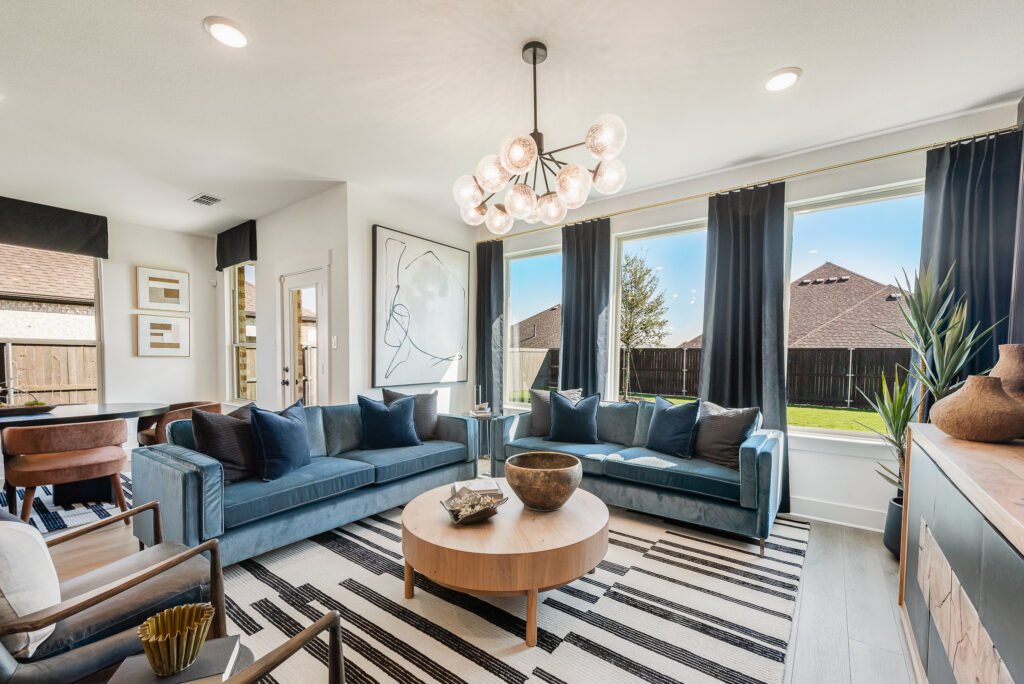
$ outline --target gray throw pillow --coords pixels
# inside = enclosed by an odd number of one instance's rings
[[[551,410],[550,391],[530,389],[531,404],[530,417],[530,435],[536,437],[549,437],[551,425]],[[582,398],[582,389],[558,390],[559,394],[569,399],[575,404]]]
[[[242,414],[242,408],[225,415],[197,410],[192,413],[192,428],[196,451],[216,459],[222,465],[225,485],[255,477],[260,469],[255,450],[250,419],[250,405],[243,407],[247,413]]]
[[[636,426],[639,407],[637,403],[629,402],[613,402],[600,405],[597,410],[598,434],[600,441],[619,444],[631,447]]]
[[[697,432],[694,444],[694,456],[698,458],[733,469],[739,470],[739,448],[757,426],[760,420],[760,407],[733,409],[726,409],[710,402],[705,401],[700,403],[700,409],[696,428]]]
[[[382,390],[384,404],[389,405],[399,399],[409,396],[414,396],[414,405],[413,420],[416,434],[420,441],[427,441],[433,439],[436,432],[438,419],[437,402],[437,391],[425,394],[406,395],[386,388]]]

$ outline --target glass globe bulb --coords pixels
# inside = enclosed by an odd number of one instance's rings
[[[567,210],[565,205],[556,193],[552,192],[539,197],[537,211],[539,218],[545,223],[552,225],[559,223],[565,218]]]
[[[470,226],[478,226],[485,221],[487,210],[487,206],[481,203],[476,206],[468,207],[462,207],[460,213],[463,220]]]
[[[530,224],[537,224],[541,222],[541,218],[540,217],[537,209],[535,208],[533,212],[527,217],[523,220]]]
[[[499,159],[502,166],[512,175],[519,175],[528,172],[536,161],[538,153],[536,144],[532,137],[528,135],[522,136],[509,136],[502,142],[499,153]]]
[[[567,208],[578,208],[585,203],[591,187],[591,176],[589,171],[581,165],[573,163],[565,165],[558,171],[555,181],[557,195]]]
[[[489,193],[493,193],[499,191],[507,184],[512,175],[501,164],[497,155],[487,155],[481,159],[477,166],[475,175],[476,179],[483,191]]]
[[[488,209],[486,215],[486,226],[489,231],[498,235],[502,235],[509,232],[514,222],[513,217],[508,214],[503,204],[495,204]]]
[[[626,127],[621,118],[613,114],[602,114],[596,118],[594,123],[588,128],[585,139],[585,144],[588,150],[596,159],[607,160],[616,157],[624,147],[626,140]]]
[[[515,218],[525,219],[531,214],[536,211],[537,201],[537,195],[530,186],[520,183],[512,186],[505,195],[504,204],[508,213]]]
[[[618,158],[600,161],[593,174],[593,184],[597,191],[603,194],[612,194],[618,192],[623,186],[626,179],[626,171],[625,166]]]
[[[453,196],[457,205],[461,208],[473,208],[480,204],[483,200],[484,195],[482,190],[474,177],[467,174],[457,178],[453,185]]]

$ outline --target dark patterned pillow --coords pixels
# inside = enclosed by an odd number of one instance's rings
[[[437,401],[438,395],[437,391],[426,394],[407,395],[385,388],[383,392],[383,400],[386,405],[390,405],[397,400],[409,396],[414,396],[414,405],[413,420],[417,436],[420,441],[427,441],[434,438],[436,431],[438,419]]]
[[[696,436],[694,442],[694,454],[697,458],[738,470],[739,466],[739,448],[758,424],[760,419],[760,407],[733,409],[726,409],[710,402],[705,401],[700,403],[700,409],[696,429]]]
[[[531,414],[530,419],[530,435],[536,437],[548,437],[551,426],[551,406],[550,391],[530,389]],[[575,405],[582,397],[582,389],[559,390],[558,394],[570,399]]]
[[[228,484],[257,476],[258,466],[255,455],[249,415],[250,409],[248,405],[227,415],[196,410],[192,414],[192,428],[196,451],[218,460],[222,465],[224,473],[224,483]]]

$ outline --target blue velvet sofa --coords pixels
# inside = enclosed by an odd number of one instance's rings
[[[504,461],[512,455],[532,451],[556,451],[577,456],[582,461],[583,477],[580,487],[591,492],[608,504],[759,539],[763,555],[763,542],[768,536],[779,508],[781,460],[785,434],[777,430],[755,429],[739,449],[739,471],[699,459],[677,458],[645,448],[653,407],[652,402],[638,402],[636,411],[624,409],[622,404],[602,403],[597,412],[598,431],[602,444],[577,444],[549,441],[542,437],[530,437],[530,412],[496,418],[491,428],[492,473],[500,477],[504,471]]]
[[[360,449],[361,425],[359,405],[305,407],[311,463],[268,483],[256,478],[225,485],[220,462],[195,450],[190,420],[176,421],[167,426],[168,443],[134,449],[131,460],[133,499],[137,502],[160,501],[165,539],[193,546],[212,538],[219,539],[223,565],[231,564],[403,504],[423,492],[447,483],[476,477],[479,452],[476,420],[440,414],[435,438],[413,447],[371,450]],[[152,529],[146,516],[135,523],[135,535],[147,545],[152,543]]]

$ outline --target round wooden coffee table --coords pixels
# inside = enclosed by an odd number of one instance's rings
[[[551,512],[532,511],[524,507],[504,479],[499,479],[502,490],[509,500],[499,508],[498,514],[484,522],[463,527],[454,525],[439,502],[450,497],[451,485],[445,485],[421,494],[405,507],[402,517],[402,545],[405,558],[405,598],[413,598],[415,571],[446,587],[469,594],[500,596],[526,595],[527,601],[526,645],[536,645],[538,593],[558,588],[595,569],[607,552],[609,512],[605,504],[589,492],[578,489],[562,508]]]

